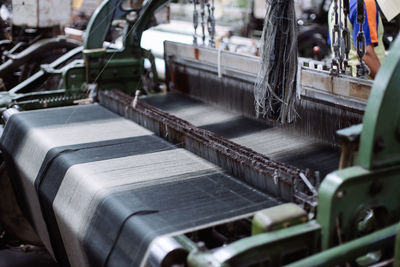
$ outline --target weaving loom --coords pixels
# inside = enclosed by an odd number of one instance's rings
[[[0,140],[1,147],[19,206],[45,247],[60,266],[255,266],[279,266],[289,264],[296,266],[333,266],[351,263],[378,250],[382,253],[372,263],[390,261],[400,265],[400,242],[394,239],[399,236],[400,207],[399,202],[398,127],[399,107],[393,104],[399,98],[400,42],[398,37],[376,85],[367,80],[332,73],[323,63],[299,58],[294,104],[298,117],[292,125],[260,118],[254,105],[254,85],[259,71],[258,58],[217,50],[213,38],[208,41],[211,47],[165,42],[166,80],[169,90],[164,94],[132,97],[139,82],[146,52],[140,48],[140,37],[155,12],[168,1],[148,0],[137,12],[139,18],[125,32],[123,49],[119,50],[101,48],[113,18],[120,18],[133,10],[123,10],[119,0],[105,0],[89,24],[82,58],[63,67],[63,87],[57,94],[65,92],[65,96],[90,92],[80,105],[32,110],[26,107],[51,106],[60,102],[38,97],[29,103],[12,99],[3,113],[5,128]],[[213,25],[213,1],[195,1],[204,13],[208,6],[211,34]],[[365,111],[364,125],[339,131],[343,143],[336,138],[335,131],[360,122]],[[206,15],[202,13],[202,33],[205,29]],[[366,105],[370,92],[375,100]],[[390,120],[383,119],[390,113],[396,119]]]
[[[123,266],[131,264],[138,266],[145,263],[150,245],[157,237],[190,231],[208,226],[249,216],[258,210],[276,205],[278,201],[269,196],[257,191],[234,179],[219,168],[197,157],[162,140],[143,128],[110,112],[98,105],[89,105],[18,114],[12,116],[3,135],[3,151],[14,159],[16,177],[20,178],[13,181],[21,185],[19,197],[26,196],[23,204],[32,223],[48,249],[62,265],[85,266]],[[10,135],[19,142],[9,143]],[[30,159],[28,165],[24,159]],[[153,172],[155,165],[158,171]],[[128,251],[136,251],[135,255]],[[107,237],[102,234],[108,232]]]

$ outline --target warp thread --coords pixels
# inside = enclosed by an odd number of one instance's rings
[[[297,33],[296,18],[294,6],[294,0],[266,0],[266,13],[261,41],[260,56],[261,65],[254,89],[255,105],[258,118],[262,113],[262,116],[274,120],[278,120],[282,123],[290,123],[296,120],[297,115],[295,109],[296,84],[297,62]]]

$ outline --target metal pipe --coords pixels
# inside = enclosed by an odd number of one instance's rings
[[[182,247],[188,251],[193,251],[191,250],[197,249],[197,247],[195,243],[190,239],[187,236],[183,235],[177,235],[179,236],[175,236],[174,239],[181,244]]]

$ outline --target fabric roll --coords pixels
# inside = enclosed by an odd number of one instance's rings
[[[0,142],[14,182],[14,186],[24,211],[47,248],[62,266],[144,266],[152,243],[157,237],[184,233],[252,215],[256,211],[276,205],[278,201],[240,182],[208,162],[159,138],[140,126],[115,114],[96,104],[18,113],[12,116],[6,126]]]

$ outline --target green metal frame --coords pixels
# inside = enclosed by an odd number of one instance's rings
[[[260,234],[245,238],[223,247],[210,251],[192,250],[188,257],[188,265],[191,267],[210,266],[251,266],[258,263],[267,266],[280,266],[294,257],[307,256],[319,251],[317,245],[319,238],[319,233],[320,225],[314,221],[306,223],[294,226],[288,228]]]
[[[189,266],[195,267],[202,266],[246,266],[259,263],[263,266],[279,266],[285,263],[281,261],[282,253],[300,248],[303,244],[308,244],[312,251],[317,254],[301,260],[292,257],[293,263],[289,266],[332,266],[343,263],[352,262],[369,252],[389,247],[389,251],[393,250],[397,233],[395,257],[394,261],[396,266],[400,266],[400,229],[398,223],[400,219],[400,127],[399,123],[400,115],[400,106],[397,102],[400,98],[400,53],[400,37],[398,37],[392,46],[389,55],[382,66],[374,84],[371,95],[364,118],[364,124],[339,132],[342,138],[354,144],[361,131],[361,141],[359,154],[355,155],[355,165],[329,174],[320,186],[319,193],[317,220],[283,229],[257,235],[245,238],[221,248],[210,251],[195,249],[189,255],[188,260]],[[310,229],[311,239],[299,238],[306,229]],[[256,220],[256,229],[264,229],[260,224],[260,220]],[[257,230],[256,234],[263,231]]]
[[[398,229],[395,241],[395,249],[394,262],[394,266],[396,267],[400,267],[400,229]]]
[[[73,49],[50,64],[46,65],[41,65],[42,69],[24,81],[8,91],[0,92],[0,111],[12,107],[17,106],[22,109],[27,110],[31,109],[44,108],[52,106],[69,105],[73,103],[73,101],[86,96],[82,90],[73,90],[67,91],[64,89],[60,89],[44,91],[35,91],[33,90],[39,81],[44,79],[51,74],[60,74],[70,67],[69,65],[59,68],[62,64],[64,64],[82,52],[82,46]]]
[[[339,246],[327,250],[291,264],[287,265],[287,267],[302,267],[306,266],[310,267],[340,266],[352,262],[359,257],[371,252],[385,248],[393,249],[393,245],[396,235],[400,229],[399,223],[394,225],[390,226],[363,237],[354,240]]]
[[[153,80],[157,81],[158,77],[156,72],[154,58],[151,52],[140,47],[140,43],[143,32],[149,25],[150,19],[155,12],[169,2],[169,0],[150,0],[138,10],[138,18],[134,23],[130,23],[123,34],[123,48],[119,50],[103,48],[103,44],[113,21],[124,17],[133,10],[125,10],[121,8],[122,0],[105,0],[95,12],[88,25],[86,37],[83,47],[77,47],[50,64],[46,65],[38,72],[7,92],[0,92],[0,108],[4,109],[13,106],[18,106],[23,109],[43,108],[52,106],[73,104],[75,100],[86,96],[88,84],[97,83],[96,89],[104,90],[117,88],[130,94],[134,94],[137,89],[141,89],[141,82],[145,59],[149,60],[152,66]],[[34,88],[37,82],[50,74],[58,74],[63,76],[61,88],[44,92],[34,92]],[[85,58],[76,60],[61,68],[57,68],[82,52]]]
[[[338,171],[328,175],[322,184],[319,191],[318,210],[317,221],[321,224],[322,236],[321,245],[323,249],[327,249],[345,242],[352,240],[370,232],[399,221],[400,219],[400,197],[399,193],[400,187],[400,166],[391,167],[383,170],[370,171],[359,166],[355,166]],[[339,229],[341,233],[339,240],[338,233]],[[372,216],[367,216],[372,210]]]
[[[308,220],[306,211],[301,208],[293,203],[287,203],[257,212],[253,217],[252,224],[252,235],[256,235],[262,233],[269,232],[289,227],[295,225],[307,222]]]
[[[367,108],[365,112],[363,124],[363,131],[361,136],[360,149],[358,160],[358,164],[364,168],[369,169],[375,169],[400,163],[400,107],[399,103],[400,95],[400,39],[398,36],[390,48],[390,53],[386,58],[376,78],[372,89]]]
[[[105,0],[96,11],[88,24],[87,33],[84,44],[84,61],[76,61],[74,66],[65,71],[63,88],[70,90],[81,88],[82,84],[96,83],[98,89],[103,90],[118,88],[127,93],[133,95],[137,89],[141,89],[141,78],[144,67],[144,59],[147,58],[154,64],[150,52],[141,48],[140,43],[143,32],[147,29],[153,14],[160,8],[169,2],[169,0],[159,0],[147,1],[138,12],[138,18],[134,23],[130,23],[123,34],[123,48],[119,50],[111,49],[104,49],[103,44],[111,24],[113,20],[122,18],[127,15],[130,11],[121,9],[122,0]]]
[[[322,249],[327,249],[342,242],[348,241],[363,235],[369,232],[394,223],[400,220],[400,197],[398,193],[400,189],[400,134],[399,130],[400,108],[398,101],[400,97],[400,38],[398,37],[393,44],[389,54],[381,68],[374,83],[364,117],[359,152],[356,156],[355,161],[356,166],[345,169],[329,174],[321,185],[319,193],[319,209],[317,219],[322,228]],[[366,217],[366,212],[370,212],[373,216]],[[339,229],[343,234],[337,234]]]

